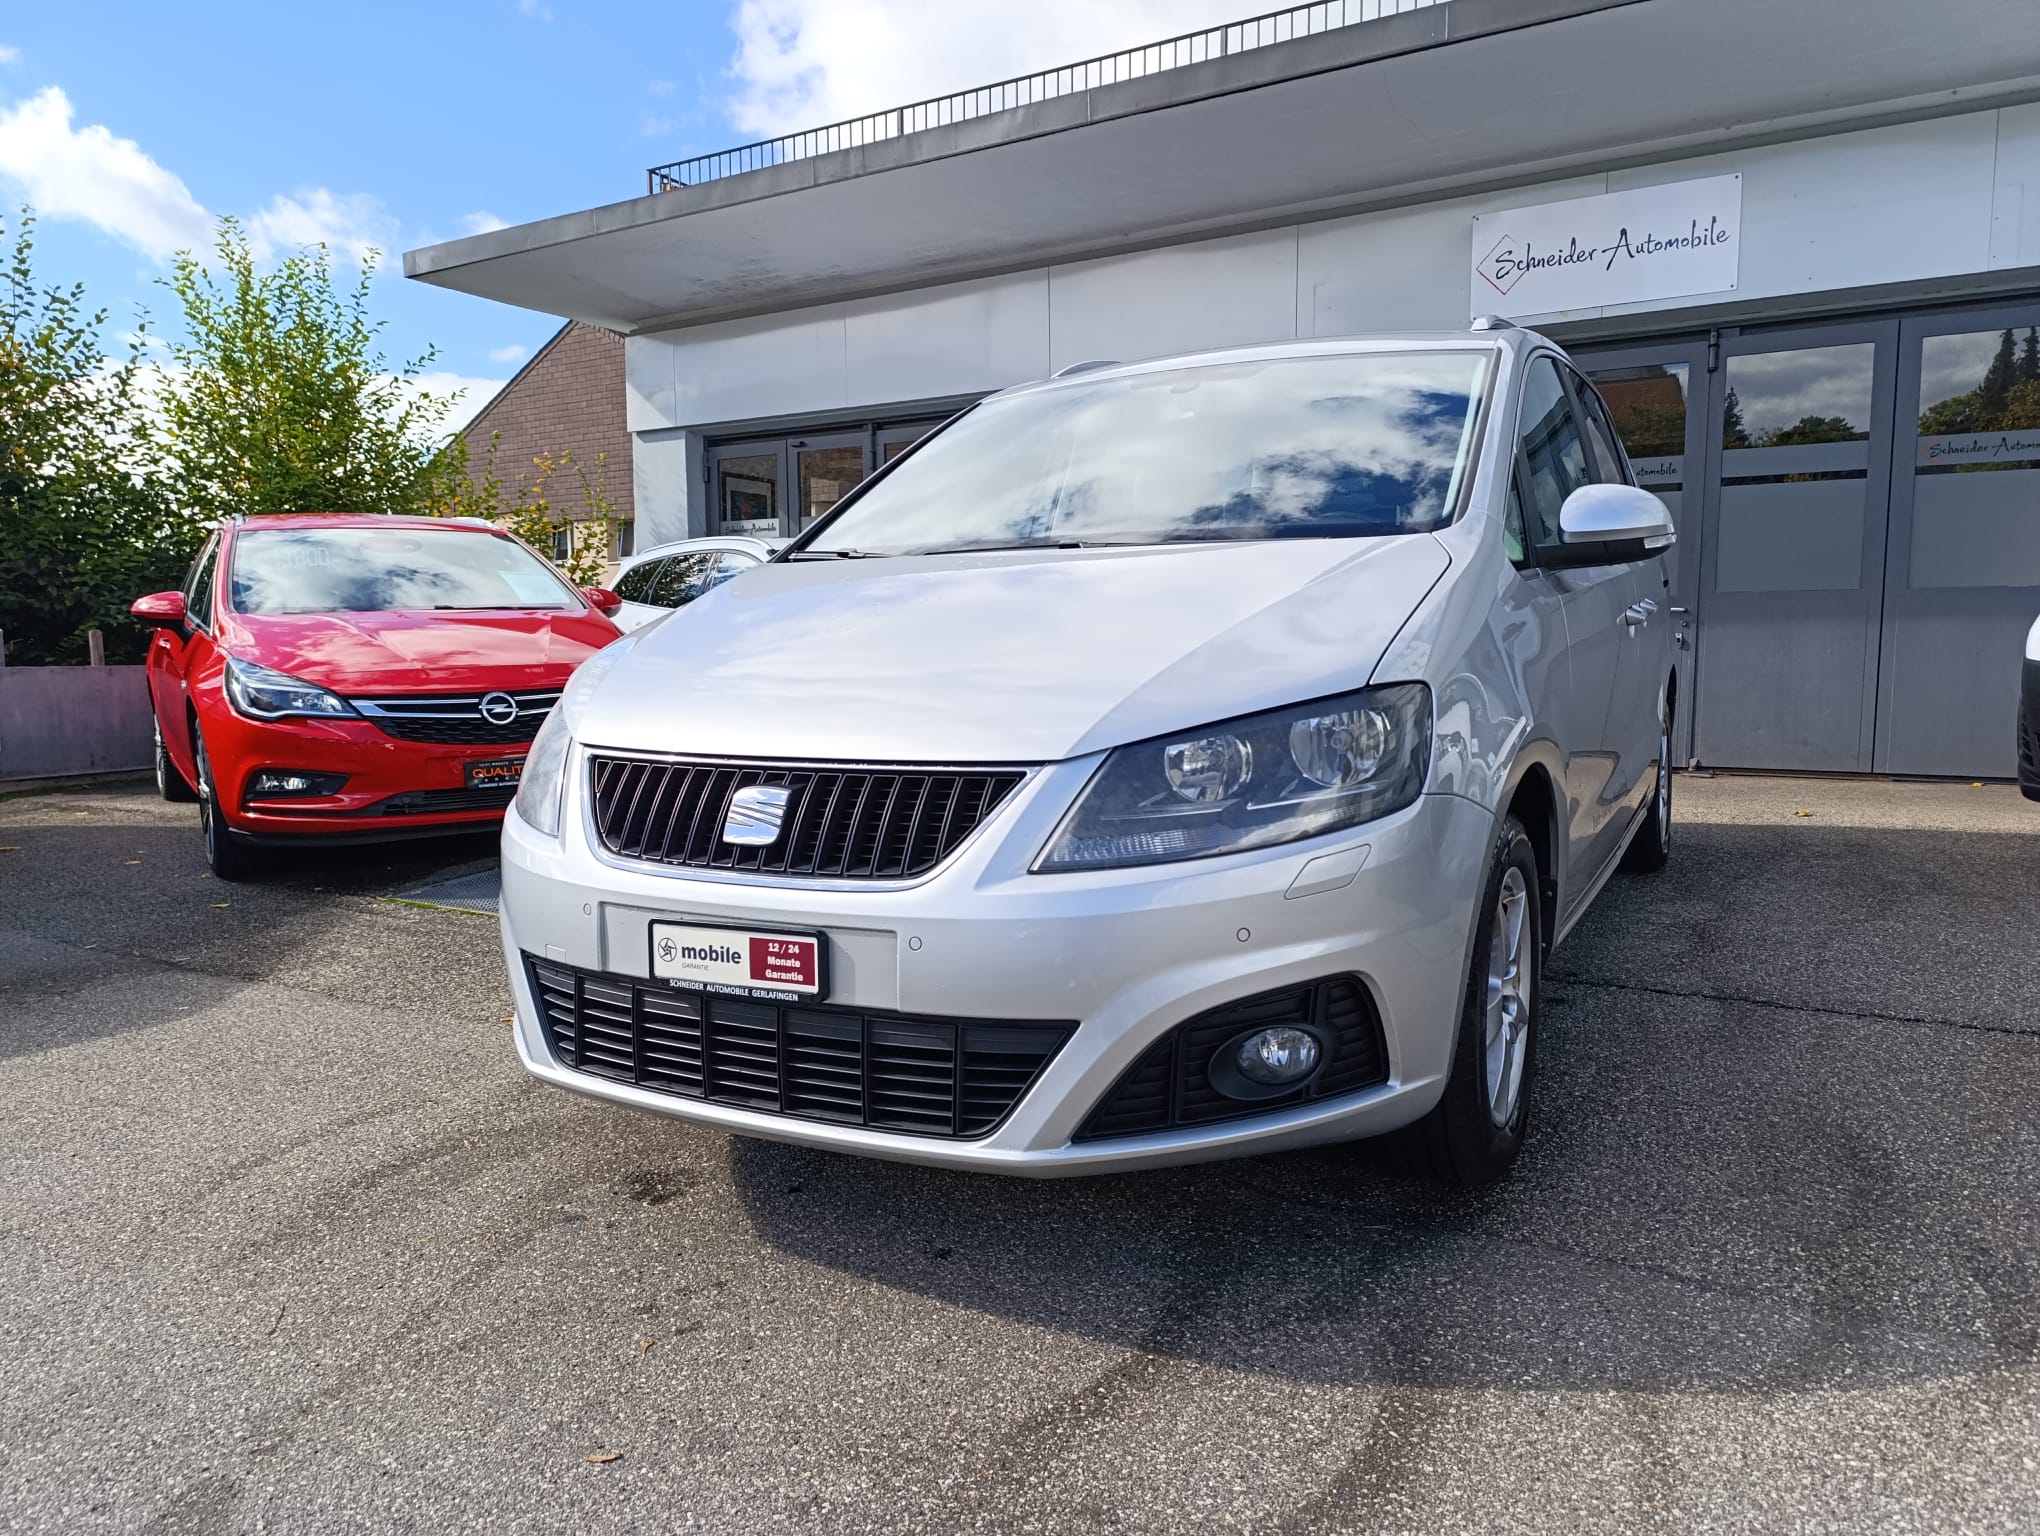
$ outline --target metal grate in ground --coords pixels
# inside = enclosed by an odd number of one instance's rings
[[[436,879],[396,892],[393,900],[494,916],[497,912],[501,888],[500,869],[492,867],[443,879]]]

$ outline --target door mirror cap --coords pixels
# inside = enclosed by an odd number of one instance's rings
[[[1621,484],[1588,484],[1569,494],[1560,510],[1561,540],[1568,545],[1640,541],[1648,551],[1672,546],[1677,538],[1669,511],[1657,496],[1638,487]]]
[[[175,627],[183,625],[187,618],[187,608],[182,592],[173,590],[143,596],[132,603],[129,611],[132,617],[145,624],[157,627]]]
[[[589,586],[581,589],[588,601],[599,611],[606,615],[612,615],[622,607],[624,601],[615,591],[599,586]]]

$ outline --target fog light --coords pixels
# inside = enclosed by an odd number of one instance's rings
[[[1321,1047],[1315,1035],[1292,1026],[1263,1029],[1246,1037],[1235,1049],[1234,1063],[1241,1075],[1253,1083],[1271,1086],[1286,1086],[1300,1082],[1315,1071],[1321,1056]]]
[[[246,797],[316,797],[337,794],[346,781],[346,776],[299,770],[265,770],[256,771],[248,781],[245,791]]]

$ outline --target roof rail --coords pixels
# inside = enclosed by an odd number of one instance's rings
[[[1500,315],[1490,314],[1479,317],[1471,322],[1470,329],[1477,332],[1516,329],[1514,322]]]
[[[1095,370],[1120,366],[1119,360],[1092,359],[1075,362],[1055,371],[1051,376],[1052,379],[1060,379]]]

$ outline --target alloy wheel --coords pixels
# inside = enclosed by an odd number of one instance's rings
[[[1530,1024],[1532,946],[1528,926],[1529,905],[1527,884],[1521,870],[1513,865],[1504,872],[1492,921],[1486,1000],[1485,1056],[1487,1096],[1491,1118],[1497,1127],[1506,1128],[1514,1121],[1520,1100]]]

